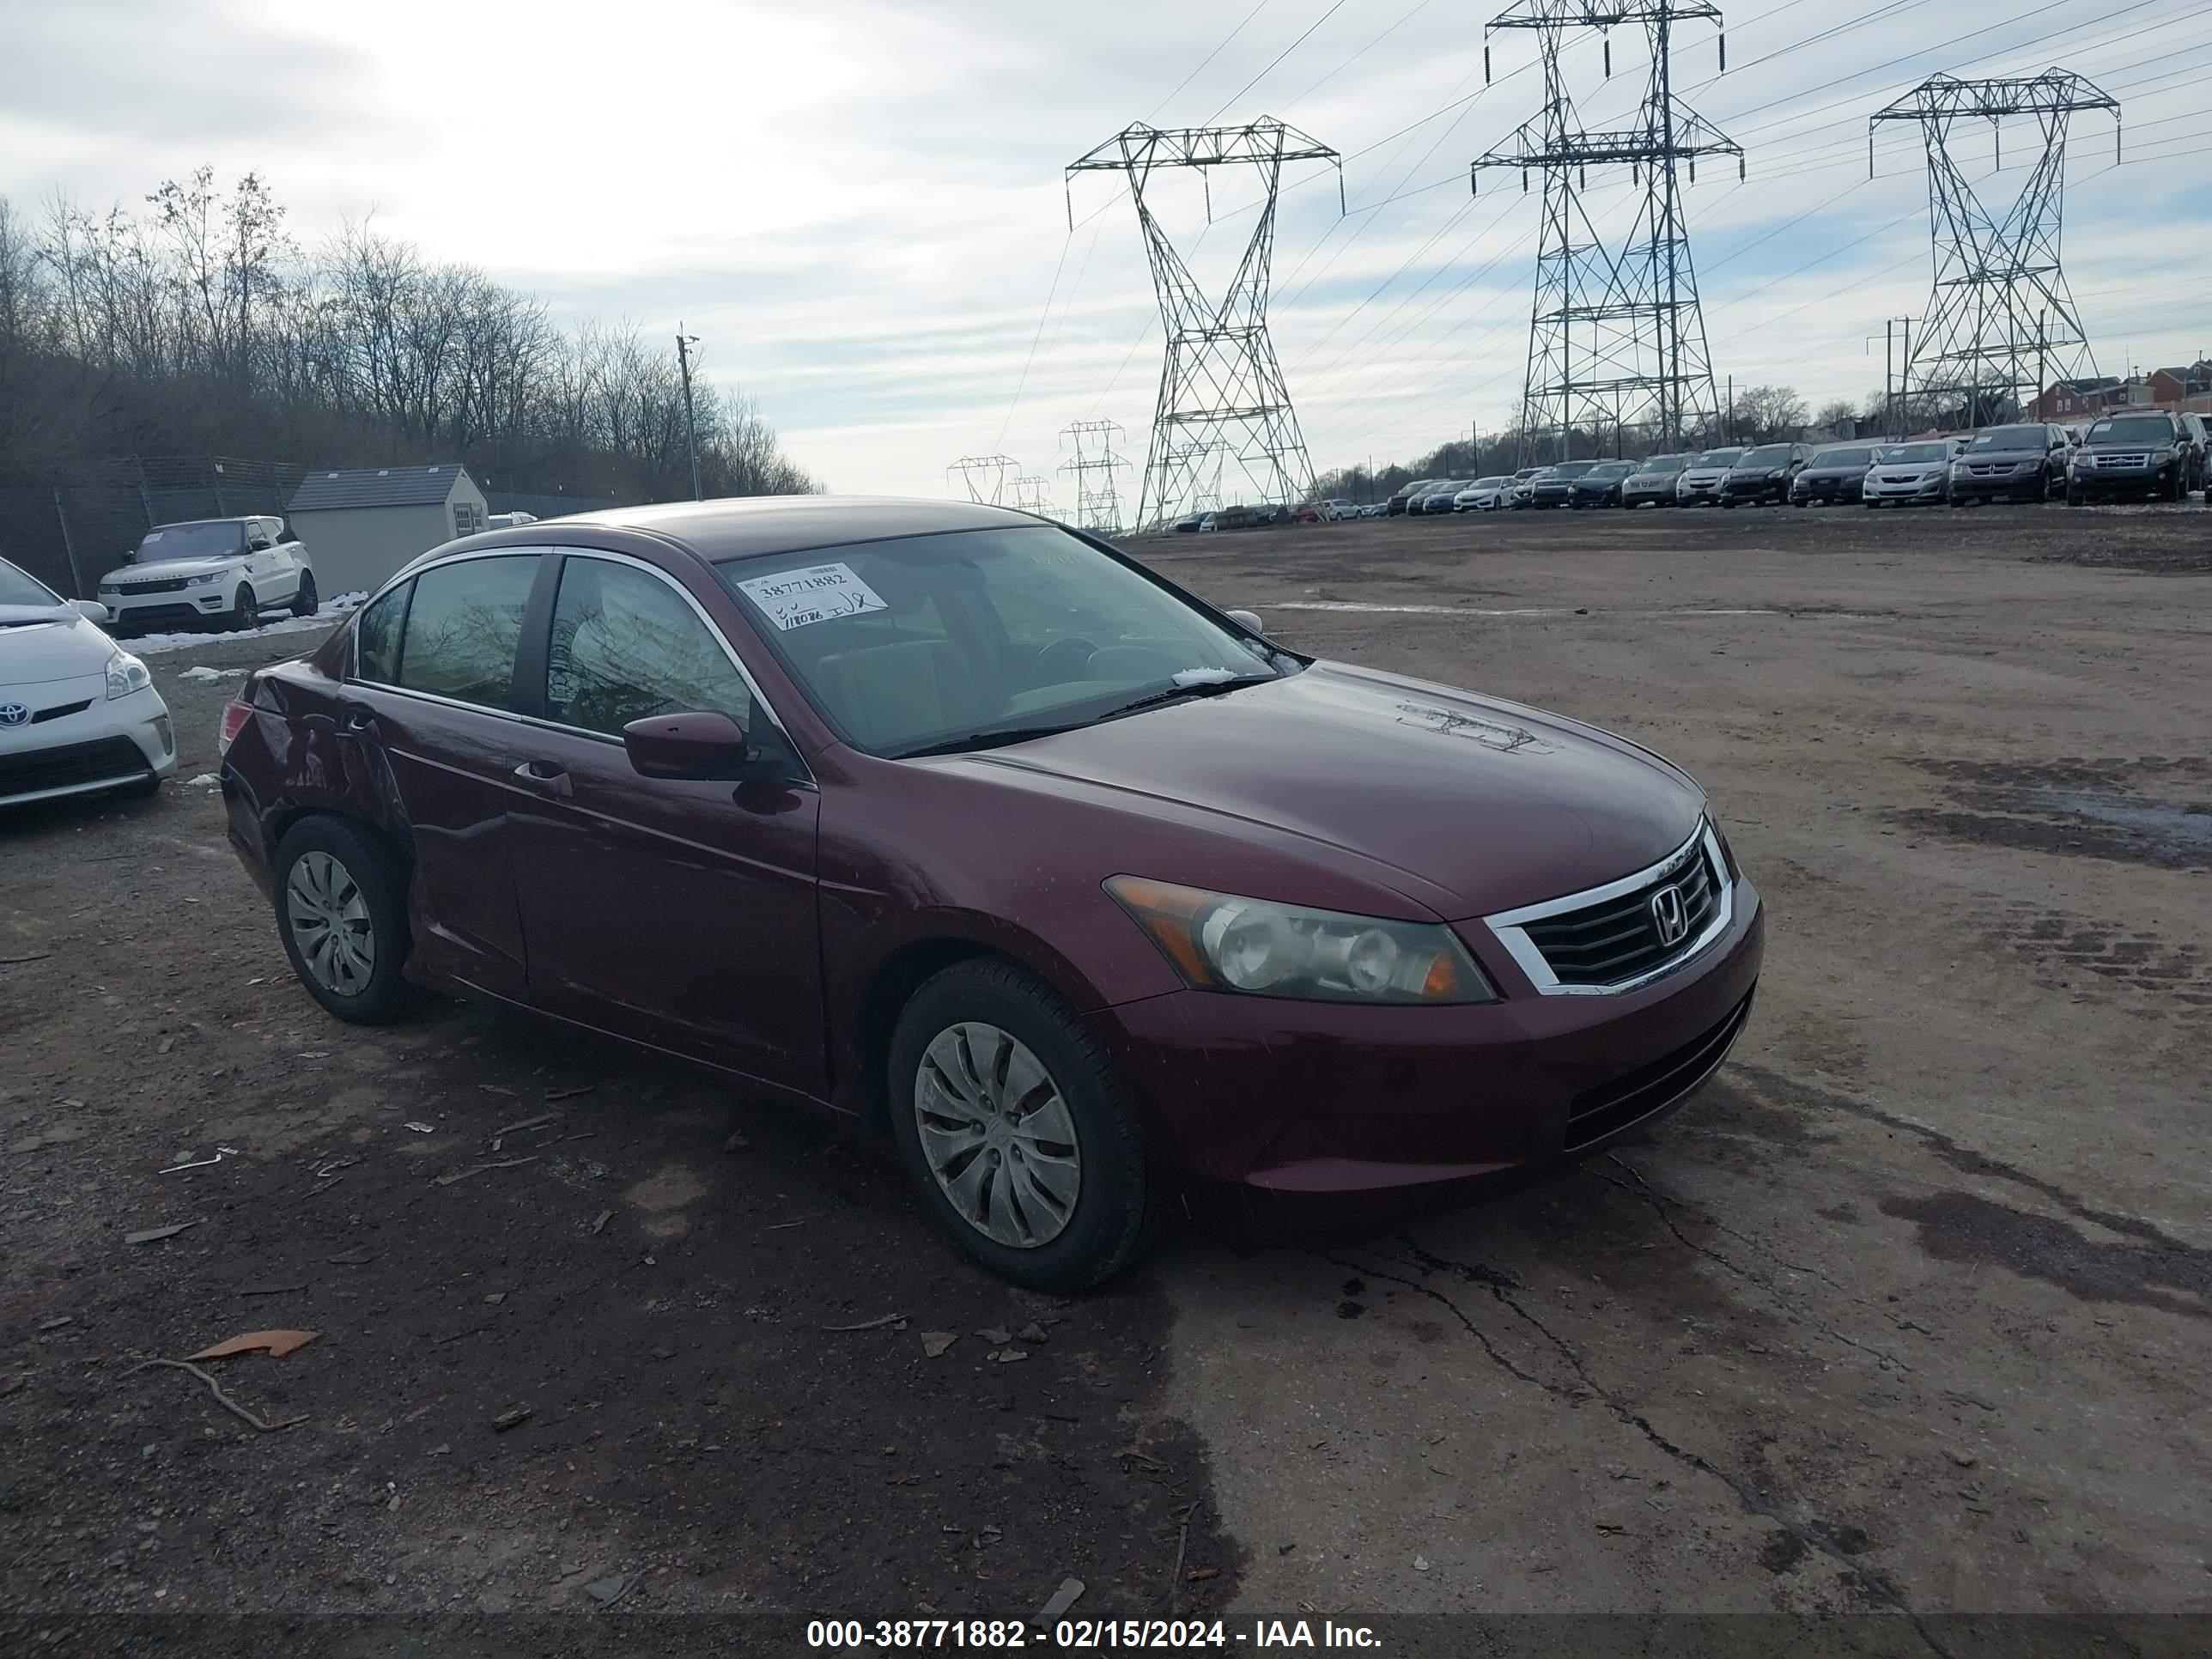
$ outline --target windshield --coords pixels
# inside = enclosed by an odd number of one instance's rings
[[[63,603],[58,595],[21,569],[4,560],[0,560],[0,605],[54,607]]]
[[[2165,416],[2134,416],[2100,420],[2091,428],[2087,437],[2093,441],[2102,439],[2130,443],[2164,443],[2172,441],[2174,428]]]
[[[1893,446],[1881,452],[1881,464],[1927,463],[1944,460],[1948,458],[1949,446],[1942,442],[1923,442]]]
[[[1202,695],[1224,684],[1295,672],[1303,663],[1217,621],[1162,582],[1061,530],[1042,525],[904,538],[720,562],[715,569],[819,711],[857,748],[890,757],[1088,725],[1142,699]]]
[[[2039,451],[2048,447],[2045,428],[2039,426],[2010,426],[1985,429],[1975,434],[1970,446],[1971,450],[1978,452],[1997,451]]]
[[[234,520],[175,524],[149,530],[140,542],[137,556],[139,562],[183,559],[225,556],[245,550],[245,525]]]
[[[1543,477],[1556,479],[1571,479],[1583,476],[1593,470],[1596,463],[1589,461],[1571,461],[1557,465],[1546,470]]]
[[[1663,475],[1677,473],[1684,470],[1689,463],[1689,458],[1681,456],[1659,456],[1650,459],[1638,465],[1637,471],[1645,475]]]
[[[1480,490],[1492,490],[1501,487],[1508,481],[1504,477],[1496,476],[1477,479],[1470,488]]]
[[[1869,446],[1847,446],[1824,449],[1815,452],[1808,464],[1811,467],[1839,469],[1868,467],[1873,464],[1874,452]]]
[[[1740,448],[1732,447],[1710,450],[1698,456],[1692,465],[1699,468],[1724,468],[1734,465],[1742,452]]]
[[[1586,481],[1607,481],[1626,477],[1633,470],[1634,463],[1624,461],[1607,462],[1591,468],[1585,475]]]
[[[1758,447],[1746,453],[1735,465],[1747,468],[1771,468],[1787,465],[1791,456],[1791,446],[1783,444]]]

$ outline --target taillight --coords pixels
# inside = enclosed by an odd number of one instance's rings
[[[224,708],[221,719],[218,744],[219,754],[224,753],[251,718],[253,711],[250,704],[242,701],[233,701]]]

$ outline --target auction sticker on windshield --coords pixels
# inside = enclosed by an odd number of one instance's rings
[[[844,562],[830,562],[793,572],[740,581],[736,585],[779,631],[787,631],[823,621],[887,609],[887,604]]]

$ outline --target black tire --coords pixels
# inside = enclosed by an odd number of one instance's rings
[[[2069,483],[2066,490],[2064,497],[2065,504],[2070,507],[2078,507],[2085,504],[2082,493]]]
[[[297,591],[289,610],[294,617],[302,618],[314,617],[319,611],[319,597],[312,571],[304,570],[301,573]]]
[[[258,623],[258,599],[249,584],[241,582],[234,593],[231,611],[223,618],[223,627],[231,631],[249,631]]]
[[[924,983],[902,1010],[890,1043],[886,1090],[894,1139],[925,1207],[973,1258],[1001,1278],[1040,1291],[1067,1294],[1091,1288],[1130,1266],[1150,1239],[1153,1212],[1139,1116],[1103,1047],[1062,1000],[1036,977],[1010,963],[983,958],[955,964]],[[951,1201],[925,1161],[915,1106],[916,1076],[929,1045],[951,1025],[971,1023],[994,1025],[1029,1048],[1055,1085],[1073,1122],[1082,1171],[1075,1203],[1060,1231],[1044,1243],[1025,1247],[992,1240]]]
[[[404,978],[404,967],[412,945],[406,914],[407,876],[404,862],[368,831],[346,819],[319,814],[300,821],[283,837],[273,859],[276,922],[285,952],[303,988],[328,1013],[349,1023],[368,1025],[387,1024],[404,1017],[421,1001],[420,993]],[[295,866],[310,854],[321,854],[332,860],[361,896],[374,951],[374,963],[361,989],[345,994],[325,985],[310,967],[288,913],[288,894]]]

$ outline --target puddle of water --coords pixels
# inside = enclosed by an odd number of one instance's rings
[[[2049,787],[2033,787],[2022,793],[2033,810],[2084,817],[2173,842],[2212,848],[2212,811],[2162,802],[2133,800],[2108,795]]]
[[[1261,605],[1263,610],[1296,611],[1372,614],[1438,615],[1504,618],[1577,616],[1662,617],[1771,616],[1816,620],[1879,620],[1874,613],[1773,608],[1720,608],[1691,607],[1629,608],[1540,606],[1507,608],[1489,608],[1432,604],[1385,604],[1364,602],[1308,600],[1276,602]]]

